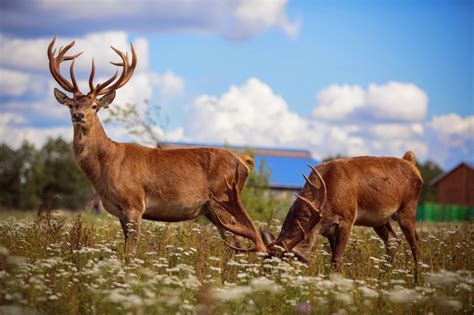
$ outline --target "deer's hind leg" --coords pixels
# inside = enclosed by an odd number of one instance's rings
[[[410,246],[414,261],[414,272],[415,282],[417,282],[418,272],[418,259],[419,255],[418,242],[418,236],[416,230],[416,210],[417,202],[413,201],[408,203],[404,205],[399,209],[397,213],[396,218],[405,237]]]
[[[401,240],[399,239],[391,226],[390,222],[387,222],[386,224],[376,227],[373,228],[374,230],[377,234],[383,241],[385,245],[387,254],[389,257],[390,261],[394,261],[393,260],[396,254],[401,243]]]

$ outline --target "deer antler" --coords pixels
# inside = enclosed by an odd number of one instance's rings
[[[107,86],[115,80],[118,74],[118,69],[115,73],[111,78],[104,82],[100,84],[98,84],[94,87],[93,81],[95,73],[95,69],[94,60],[92,60],[92,66],[91,73],[89,79],[89,84],[90,90],[89,94],[98,95],[102,95],[107,94],[121,87],[127,83],[130,79],[136,67],[137,63],[137,58],[135,50],[132,43],[131,45],[132,57],[131,65],[129,62],[128,57],[128,53],[124,53],[117,49],[111,46],[112,49],[119,55],[123,62],[112,62],[110,63],[116,66],[123,67],[121,75],[115,83],[110,86]]]
[[[56,40],[55,36],[48,47],[48,51],[49,67],[51,73],[53,77],[57,82],[63,89],[76,95],[81,94],[78,87],[75,77],[74,72],[74,67],[75,59],[83,53],[81,52],[75,55],[69,56],[65,56],[66,52],[76,43],[74,41],[69,44],[63,48],[63,47],[60,48],[57,56],[55,58],[56,49],[52,50]],[[60,71],[60,65],[63,61],[67,61],[72,60],[70,68],[70,74],[72,83],[68,81],[65,77],[63,77]]]
[[[218,215],[217,212],[214,212],[218,223],[221,227],[235,234],[249,239],[257,244],[257,238],[259,236],[252,223],[240,199],[239,190],[237,186],[237,180],[239,177],[238,164],[236,170],[235,180],[231,185],[225,177],[225,181],[227,188],[228,201],[224,201],[220,200],[211,192],[209,197],[213,200],[222,208],[228,211],[237,220],[235,225],[228,224],[223,222]],[[245,249],[236,247],[225,242],[230,247],[239,251],[252,252],[257,250],[257,248]]]
[[[302,174],[307,184],[310,189],[311,194],[314,201],[309,200],[309,199],[295,193],[296,197],[301,200],[311,209],[314,214],[320,215],[322,206],[324,205],[326,199],[327,191],[325,183],[322,177],[315,167],[307,164],[312,170],[316,174],[318,181],[315,183],[310,180],[306,175]],[[319,204],[315,204],[315,200]]]
[[[224,235],[222,235],[223,242],[229,247],[237,251],[244,252],[254,252],[257,250],[256,246],[253,247],[248,249],[244,248],[238,247],[229,243],[224,239]],[[238,234],[235,231],[222,221],[217,213],[218,212],[214,212],[218,224],[223,228],[227,229],[227,230],[233,232],[231,233]]]

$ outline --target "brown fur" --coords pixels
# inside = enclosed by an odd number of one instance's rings
[[[318,215],[302,200],[298,198],[291,207],[282,227],[281,232],[275,244],[283,245],[290,250],[295,249],[297,254],[308,254],[312,240],[316,234],[321,234],[328,238],[332,249],[332,260],[335,269],[339,270],[344,249],[347,243],[352,226],[357,225],[372,227],[386,244],[388,254],[393,258],[400,242],[390,225],[390,218],[399,222],[401,228],[411,247],[415,262],[417,262],[417,238],[415,226],[416,208],[423,181],[415,165],[415,156],[413,152],[409,151],[404,155],[404,159],[388,157],[358,157],[333,160],[315,167],[326,184],[327,195]],[[310,200],[315,199],[307,182],[300,195]],[[317,174],[313,171],[309,177],[311,182],[318,182]]]

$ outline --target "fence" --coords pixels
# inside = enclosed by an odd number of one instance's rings
[[[417,209],[417,213],[416,217],[417,221],[430,222],[458,222],[463,221],[474,220],[474,208],[452,205],[447,205],[432,203],[426,203],[418,205]]]

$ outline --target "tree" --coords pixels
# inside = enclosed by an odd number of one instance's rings
[[[38,150],[30,143],[25,140],[17,151],[17,155],[19,163],[21,189],[20,190],[18,208],[26,210],[27,209],[32,209],[37,207],[41,201],[39,194],[43,182],[42,173],[42,162]]]
[[[21,162],[18,158],[17,153],[5,144],[1,144],[0,147],[0,208],[19,208],[19,198],[21,186],[20,177],[20,172]]]
[[[92,193],[92,187],[85,176],[75,163],[72,153],[70,144],[61,138],[52,139],[50,138],[40,151],[43,167],[43,181],[41,190],[39,194],[42,200],[49,198],[57,194],[62,198],[58,202],[64,207],[71,209],[78,209],[82,207],[87,196]]]
[[[416,164],[424,181],[422,190],[420,198],[420,203],[429,202],[436,202],[436,194],[437,192],[436,187],[430,184],[433,179],[439,175],[443,173],[443,171],[439,165],[435,161],[428,160],[423,163],[417,162]]]
[[[331,155],[326,157],[322,159],[322,162],[327,162],[335,159],[346,158],[347,156],[341,154],[337,154],[335,155]]]
[[[108,117],[104,119],[104,123],[117,123],[123,125],[130,134],[139,138],[145,143],[154,144],[152,145],[160,146],[160,137],[167,122],[163,122],[160,115],[161,107],[157,105],[151,104],[146,100],[144,101],[145,109],[141,109],[139,105],[128,103],[123,106],[110,106],[108,113]]]

